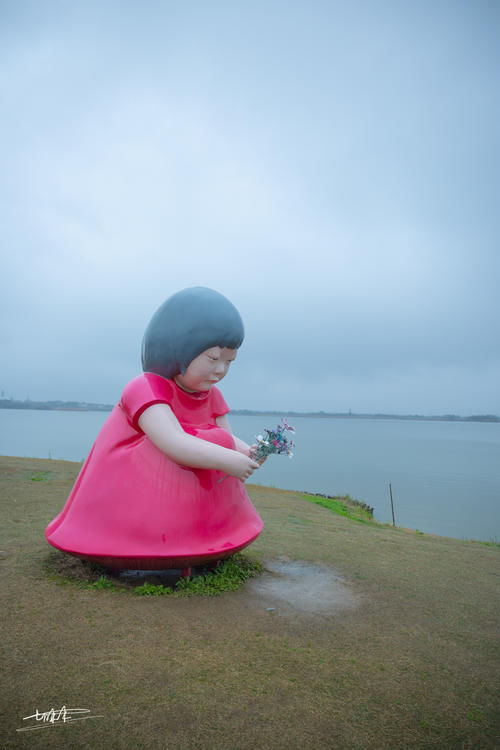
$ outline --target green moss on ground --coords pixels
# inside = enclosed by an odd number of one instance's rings
[[[348,519],[364,523],[375,523],[373,516],[373,509],[364,503],[353,499],[349,496],[337,497],[328,497],[320,495],[302,494],[303,499],[325,508]]]

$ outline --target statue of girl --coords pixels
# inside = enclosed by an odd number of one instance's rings
[[[250,544],[261,532],[263,523],[245,491],[243,482],[261,465],[251,458],[251,447],[232,434],[227,415],[230,410],[216,385],[227,373],[243,340],[244,330],[240,315],[231,302],[218,292],[204,287],[193,287],[178,292],[165,301],[153,316],[144,335],[142,353],[143,374],[130,382],[102,428],[62,510],[46,529],[46,538],[51,545],[70,554],[117,569],[184,569],[217,561],[233,554]]]

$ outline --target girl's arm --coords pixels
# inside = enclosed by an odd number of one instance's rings
[[[155,446],[177,463],[194,468],[203,468],[219,470],[243,480],[248,479],[255,469],[259,468],[259,464],[252,460],[247,454],[220,446],[188,434],[184,431],[168,404],[154,404],[145,410],[139,419],[139,426]]]

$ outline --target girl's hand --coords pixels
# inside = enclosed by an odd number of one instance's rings
[[[252,444],[254,445],[250,446],[248,455],[254,460],[254,455],[258,448],[258,444]],[[260,467],[267,459],[267,456],[265,456],[260,459],[256,460]]]
[[[225,470],[229,475],[234,476],[244,481],[250,477],[254,470],[259,468],[260,464],[255,461],[251,458],[237,451],[233,451],[231,456],[228,460]]]

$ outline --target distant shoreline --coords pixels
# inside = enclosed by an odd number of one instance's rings
[[[289,411],[232,409],[230,413],[236,416],[267,416],[299,418],[353,419],[370,419],[393,420],[462,422],[487,422],[496,423],[500,422],[500,417],[496,415],[479,415],[461,416],[450,414],[428,416],[424,415],[377,413],[334,413],[321,411],[317,412],[305,412]],[[81,402],[48,401],[42,402],[28,400],[20,401],[9,399],[0,399],[0,409],[40,410],[63,411],[82,411],[111,412],[114,407],[113,405]]]

